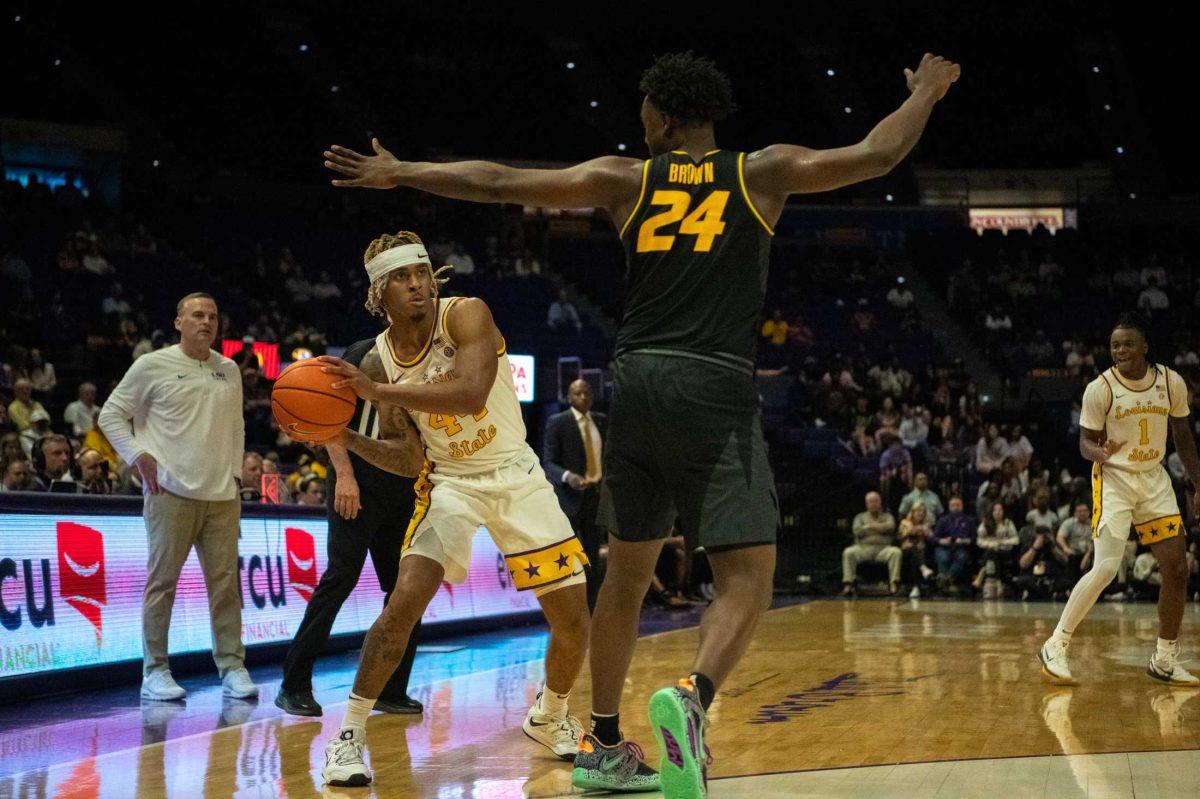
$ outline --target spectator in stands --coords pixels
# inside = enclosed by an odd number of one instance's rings
[[[342,297],[342,292],[332,280],[330,274],[326,271],[322,270],[319,274],[318,281],[311,286],[311,293],[313,298],[322,302],[331,301]]]
[[[815,336],[813,330],[803,319],[799,314],[795,319],[788,324],[788,341],[794,346],[798,347],[803,353],[807,353],[813,349],[815,345]]]
[[[82,265],[85,270],[93,274],[101,276],[112,274],[115,270],[100,252],[98,240],[93,236],[82,259]]]
[[[985,326],[989,333],[989,338],[998,337],[1007,332],[1011,332],[1013,325],[1011,316],[1007,310],[997,305],[987,315],[985,319]]]
[[[857,306],[852,315],[850,327],[851,335],[858,338],[865,338],[870,336],[875,326],[875,316],[870,307],[870,301],[865,297],[860,297],[857,302]]]
[[[1025,350],[1031,364],[1037,367],[1049,367],[1054,365],[1055,357],[1055,348],[1044,330],[1039,329],[1032,340],[1026,345]]]
[[[1065,364],[1070,375],[1076,376],[1082,373],[1091,373],[1095,366],[1095,359],[1084,342],[1080,341],[1072,343],[1065,359]]]
[[[130,305],[123,295],[123,288],[120,283],[114,282],[111,287],[107,296],[103,299],[101,307],[102,313],[106,316],[124,316],[129,314],[133,311]]]
[[[902,558],[902,577],[904,582],[912,586],[909,596],[915,599],[921,596],[920,586],[924,580],[928,568],[925,563],[926,548],[932,539],[932,531],[931,520],[925,506],[920,502],[915,502],[900,523],[899,536]]]
[[[1075,504],[1073,515],[1062,521],[1057,530],[1056,544],[1063,564],[1067,566],[1073,579],[1077,579],[1081,573],[1083,560],[1092,547],[1092,529],[1090,521],[1090,510],[1087,503],[1082,502]]]
[[[878,446],[874,437],[867,432],[867,428],[862,425],[856,425],[851,434],[851,451],[858,456],[866,458],[872,458],[878,454]]]
[[[921,504],[929,516],[930,524],[934,524],[945,511],[942,503],[936,492],[930,489],[927,475],[922,472],[916,474],[914,478],[914,488],[902,498],[899,508],[900,516],[907,516],[915,504]]]
[[[881,394],[893,397],[902,397],[906,395],[913,382],[913,375],[903,368],[897,357],[893,356],[889,360],[886,368],[881,368],[877,365],[868,371],[868,377],[874,382],[876,387]]]
[[[513,271],[516,276],[520,277],[524,277],[541,274],[542,268],[540,261],[536,256],[529,248],[525,248],[521,256],[515,259],[513,263]]]
[[[1147,316],[1152,318],[1161,312],[1168,310],[1170,306],[1169,296],[1159,287],[1159,279],[1152,274],[1148,280],[1146,287],[1139,296],[1137,304],[1137,309]]]
[[[900,439],[896,436],[890,439],[887,448],[880,457],[880,490],[884,497],[888,497],[888,506],[895,507],[895,496],[905,494],[912,483],[912,457],[904,447]]]
[[[915,298],[911,290],[907,286],[904,276],[897,277],[896,285],[889,291],[886,298],[889,305],[899,310],[907,310],[914,304]]]
[[[1060,518],[1050,504],[1050,491],[1047,487],[1043,486],[1037,489],[1033,497],[1032,507],[1025,516],[1025,523],[1037,527],[1044,527],[1049,530],[1054,531],[1059,528]]]
[[[239,495],[242,502],[256,502],[261,500],[261,494],[262,476],[264,472],[264,459],[259,453],[252,451],[245,451],[243,458]]]
[[[32,427],[31,415],[39,410],[45,413],[45,409],[40,402],[32,398],[33,384],[27,377],[21,377],[14,382],[13,389],[14,398],[8,406],[8,417],[19,432],[28,431]]]
[[[44,437],[52,433],[49,414],[40,407],[30,415],[30,427],[20,433],[21,446],[26,456],[32,458],[35,444]]]
[[[1059,282],[1063,275],[1062,267],[1057,263],[1052,253],[1046,252],[1041,262],[1038,267],[1038,278],[1040,283],[1047,284],[1051,284]]]
[[[876,438],[881,447],[886,447],[891,438],[899,438],[899,427],[902,417],[896,406],[892,396],[886,394],[883,398],[879,411],[875,414],[874,424]]]
[[[1140,272],[1132,267],[1127,256],[1121,256],[1121,267],[1112,274],[1112,286],[1126,296],[1141,289]]]
[[[770,317],[762,324],[760,334],[765,343],[781,348],[786,343],[788,332],[788,324],[783,315],[782,310],[776,308],[772,312]]]
[[[843,597],[854,594],[858,564],[865,562],[879,562],[887,564],[889,576],[889,590],[893,595],[898,591],[902,556],[901,551],[896,545],[896,523],[894,517],[884,509],[882,498],[878,492],[870,492],[865,497],[866,510],[856,515],[852,525],[854,543],[843,551]]]
[[[1008,445],[1008,456],[1013,459],[1017,471],[1024,472],[1028,470],[1034,451],[1032,444],[1024,434],[1022,425],[1014,424],[1005,435],[1005,439]]]
[[[1166,270],[1159,261],[1157,253],[1152,253],[1148,264],[1141,269],[1139,275],[1140,281],[1140,285],[1147,287],[1151,285],[1157,285],[1161,287],[1168,287],[1168,276]]]
[[[1041,599],[1054,598],[1068,589],[1072,581],[1065,574],[1067,560],[1059,547],[1055,545],[1049,528],[1038,526],[1025,526],[1019,535],[1020,541],[1019,571],[1015,583],[1023,600],[1030,598]]]
[[[28,460],[22,459],[14,459],[6,464],[3,468],[3,476],[0,482],[0,492],[21,491],[38,491],[33,475],[32,467]]]
[[[958,496],[952,496],[949,501],[948,512],[937,519],[933,530],[934,557],[939,585],[943,589],[957,585],[970,559],[977,534],[977,517],[964,513],[963,500]]]
[[[71,447],[66,437],[59,434],[50,433],[40,438],[35,444],[37,451],[31,458],[35,469],[34,478],[35,490],[48,492],[54,482],[74,483],[75,479],[71,472]]]
[[[914,455],[914,459],[922,464],[928,463],[930,457],[930,453],[928,440],[930,432],[930,416],[927,410],[919,406],[904,409],[904,417],[899,426],[898,433],[904,446]]]
[[[981,474],[990,474],[1000,467],[1009,454],[1009,446],[1007,440],[1001,436],[999,427],[994,423],[988,425],[985,435],[977,443],[974,465],[976,471]]]
[[[547,326],[554,332],[565,332],[572,327],[576,333],[582,332],[582,324],[578,313],[574,305],[570,300],[566,289],[560,289],[558,299],[549,306],[547,317]]]
[[[47,361],[39,348],[32,348],[29,355],[29,376],[34,396],[41,400],[49,401],[50,396],[57,384],[57,377],[53,364]]]
[[[314,506],[323,506],[325,502],[326,491],[325,482],[322,478],[314,474],[311,474],[300,481],[296,501],[297,505]]]
[[[22,447],[19,434],[15,432],[9,432],[0,437],[0,469],[15,460],[23,460],[28,457]]]
[[[454,274],[461,276],[465,276],[473,274],[475,270],[475,264],[472,257],[465,252],[461,244],[456,241],[451,241],[451,251],[446,259],[446,263],[454,268]]]
[[[73,436],[81,439],[96,425],[96,416],[101,408],[96,403],[96,386],[90,382],[82,382],[78,389],[78,399],[67,405],[64,414],[64,420]]]
[[[997,502],[992,505],[989,515],[978,525],[976,542],[981,551],[982,567],[974,582],[976,589],[983,587],[983,597],[987,599],[1000,598],[1003,591],[1003,583],[1009,576],[1013,550],[1019,545],[1019,537],[1011,520],[1007,518],[1004,503]]]
[[[118,484],[115,476],[110,473],[109,465],[101,453],[89,448],[84,448],[77,457],[76,461],[79,472],[79,482],[82,487],[82,492],[95,495],[108,495],[118,493]]]

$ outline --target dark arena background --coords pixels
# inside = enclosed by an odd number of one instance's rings
[[[1200,797],[1200,687],[1181,678],[1196,667],[1200,596],[1193,455],[1200,396],[1200,159],[1191,114],[1197,76],[1194,36],[1174,7],[1060,3],[852,4],[660,9],[595,6],[513,11],[467,4],[185,3],[136,13],[110,5],[4,2],[0,33],[0,799],[365,796],[482,799],[573,796],[572,766],[521,732],[530,704],[540,703],[549,631],[534,598],[483,525],[475,532],[465,582],[444,582],[424,613],[406,694],[423,713],[375,712],[368,724],[369,787],[327,785],[325,745],[338,736],[366,634],[381,613],[412,510],[411,480],[385,498],[405,510],[377,514],[389,546],[362,548],[332,607],[317,586],[348,546],[327,448],[291,438],[272,413],[271,389],[282,368],[380,335],[386,323],[367,312],[363,251],[383,233],[418,232],[434,267],[453,266],[440,296],[484,298],[502,335],[528,438],[591,557],[591,601],[610,564],[594,503],[572,504],[556,425],[577,379],[589,389],[597,422],[613,410],[617,336],[626,306],[627,254],[606,210],[451,200],[413,189],[334,188],[324,154],[334,143],[367,154],[375,137],[401,162],[491,161],[523,169],[559,169],[603,155],[647,159],[638,80],[659,54],[695,51],[729,75],[736,111],[715,126],[717,147],[748,154],[779,143],[822,149],[855,145],[909,97],[904,75],[931,52],[962,66],[913,149],[886,174],[829,191],[792,194],[773,227],[753,381],[779,508],[772,605],[707,711],[708,797]],[[177,302],[199,291],[217,304],[211,346],[229,363],[245,426],[236,555],[208,573],[188,554],[167,612],[171,669],[187,699],[141,693],[148,573],[160,554],[147,480],[100,428],[109,395],[143,428],[117,387],[138,360],[178,352]],[[1091,530],[1109,490],[1081,453],[1087,385],[1128,388],[1109,351],[1117,321],[1129,312],[1170,392],[1171,437],[1152,454],[1179,505],[1136,522],[1115,575],[1070,640],[1071,679],[1055,679],[1045,655],[1076,584],[1098,566]],[[645,711],[651,695],[691,669],[704,612],[723,593],[708,553],[682,519],[660,556],[649,591],[621,599],[643,612],[621,707],[622,730],[658,769],[661,749]],[[228,587],[257,698],[231,692],[228,663],[214,670],[216,583]],[[332,608],[309,675],[284,685],[285,658],[314,601]],[[1175,680],[1146,676],[1165,645],[1158,610],[1177,615],[1187,582]],[[584,658],[569,709],[589,729],[592,665]],[[1184,524],[1167,552],[1141,526],[1179,515]],[[184,454],[189,427],[158,461],[223,452],[216,435]],[[286,713],[289,692],[309,690],[324,715]],[[350,423],[363,436],[380,427],[368,405]]]

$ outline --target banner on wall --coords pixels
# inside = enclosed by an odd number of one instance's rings
[[[141,515],[74,515],[0,513],[0,679],[54,670],[92,666],[141,658],[141,609],[147,558],[145,527]],[[238,565],[244,643],[248,646],[292,640],[326,563],[327,520],[317,518],[250,518],[242,518]],[[445,582],[423,616],[426,624],[511,615],[538,610],[534,595],[513,590],[503,559],[485,528],[476,531],[468,580],[456,586]],[[178,586],[170,631],[169,650],[172,654],[210,650],[211,644],[208,604],[202,572],[193,551],[185,565]],[[342,608],[332,629],[333,635],[367,631],[382,607],[383,596],[368,562],[359,583]]]

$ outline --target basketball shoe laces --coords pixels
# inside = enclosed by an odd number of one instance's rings
[[[333,752],[335,764],[341,766],[352,765],[356,763],[363,763],[362,752],[363,743],[353,739],[339,738]]]

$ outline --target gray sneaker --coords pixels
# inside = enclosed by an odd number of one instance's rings
[[[144,676],[140,694],[141,698],[154,701],[176,701],[184,699],[188,692],[176,683],[169,670],[153,671]]]
[[[572,786],[586,790],[603,790],[621,792],[637,792],[656,791],[660,789],[659,774],[644,763],[644,753],[636,743],[625,741],[613,747],[604,746],[592,734],[586,733],[580,738],[578,752],[575,757],[572,772]]]

